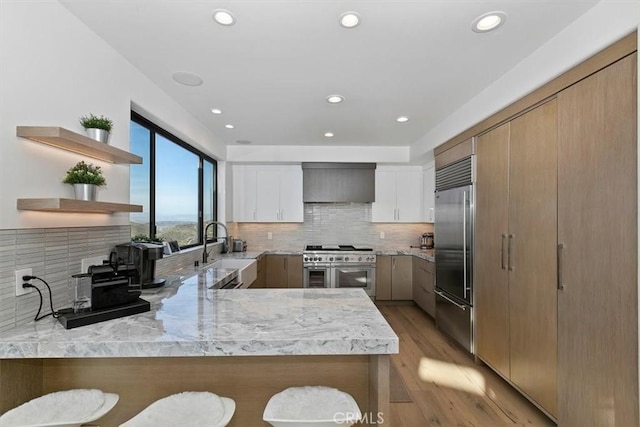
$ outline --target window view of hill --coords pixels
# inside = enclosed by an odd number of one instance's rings
[[[180,247],[197,244],[198,242],[198,234],[197,223],[193,222],[173,221],[160,221],[156,223],[157,231],[157,237],[161,237],[164,242],[173,240],[177,241]],[[131,221],[131,235],[149,235],[149,223],[140,223]]]

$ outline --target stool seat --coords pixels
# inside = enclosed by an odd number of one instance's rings
[[[211,392],[181,392],[155,401],[134,417],[123,424],[119,427],[223,427],[227,425],[235,413],[235,400],[225,397],[221,397]]]
[[[352,425],[363,417],[356,402],[351,395],[335,388],[320,386],[305,386],[303,387],[291,387],[272,396],[264,410],[263,420],[275,427],[324,427],[341,426],[346,427]]]
[[[36,398],[5,413],[0,418],[0,427],[79,427],[83,424],[95,421],[103,416],[115,406],[119,398],[118,394],[110,393],[105,393],[100,390],[92,389],[74,389],[52,393]]]

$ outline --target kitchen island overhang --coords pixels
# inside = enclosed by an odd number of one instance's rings
[[[66,331],[53,319],[21,327],[0,336],[0,408],[3,412],[20,403],[43,393],[70,388],[98,388],[120,394],[121,402],[99,422],[103,426],[118,425],[155,400],[174,392],[207,390],[236,400],[238,408],[231,425],[262,425],[261,414],[270,396],[287,387],[305,385],[324,385],[336,387],[353,395],[364,413],[389,413],[389,356],[398,352],[398,338],[363,290],[285,289],[213,290],[206,287],[206,273],[199,273],[146,298],[152,302],[151,312]]]

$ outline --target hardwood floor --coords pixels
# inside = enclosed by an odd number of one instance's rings
[[[415,305],[378,305],[381,311],[400,339],[400,353],[391,357],[414,401],[410,403],[391,403],[390,421],[393,427],[454,426],[492,427],[505,425],[554,426],[553,422],[486,366],[475,365],[473,358],[450,341],[436,329],[434,320]]]

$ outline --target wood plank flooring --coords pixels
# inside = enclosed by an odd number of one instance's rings
[[[380,310],[400,339],[400,354],[391,356],[414,402],[410,403],[391,403],[390,421],[393,427],[454,426],[492,427],[497,426],[554,426],[553,422],[486,366],[476,365],[472,357],[454,344],[436,329],[434,320],[415,305],[379,305]]]

